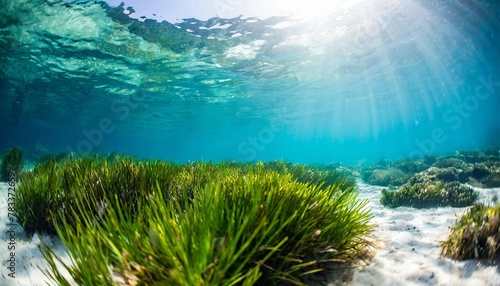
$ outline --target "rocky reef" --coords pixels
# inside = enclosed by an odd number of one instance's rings
[[[371,185],[399,187],[408,182],[412,184],[426,180],[450,182],[457,181],[481,188],[489,188],[500,187],[500,150],[489,150],[483,152],[475,151],[467,152],[461,151],[457,151],[455,155],[443,157],[434,156],[430,156],[420,159],[399,160],[393,162],[386,160],[382,160],[372,166],[360,169],[360,176],[363,181]]]
[[[470,187],[487,188],[500,187],[500,157],[498,149],[484,152],[456,152],[454,156],[439,157],[435,156],[422,159],[392,162],[385,162],[383,166],[379,164],[361,171],[361,178],[367,183],[376,185],[400,187],[397,191],[382,190],[380,203],[390,207],[406,206],[422,208],[427,207],[447,206],[460,207],[472,205],[479,195]]]

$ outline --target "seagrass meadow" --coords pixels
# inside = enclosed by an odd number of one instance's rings
[[[8,158],[23,158],[22,149],[11,148],[1,160],[18,171],[14,207],[20,238],[18,248],[38,246],[41,260],[36,266],[49,285],[361,285],[372,283],[378,277],[385,280],[384,285],[414,281],[416,273],[422,276],[430,266],[436,274],[429,275],[423,283],[430,285],[436,281],[462,281],[455,268],[477,262],[479,268],[466,281],[493,281],[497,275],[491,272],[497,265],[500,252],[499,195],[498,180],[500,156],[497,149],[484,152],[459,152],[453,156],[390,162],[383,167],[379,165],[364,167],[331,165],[313,166],[278,161],[245,163],[235,161],[179,163],[145,159],[113,153],[80,155],[61,154],[30,158],[24,163]],[[21,250],[18,262],[29,262],[34,256]],[[401,254],[408,259],[408,269],[399,273]],[[367,185],[363,180],[386,182],[388,186]],[[403,173],[402,177],[381,180],[380,176]],[[35,271],[32,267],[25,276],[29,278]],[[399,189],[388,182],[402,183]]]
[[[409,285],[500,286],[500,111],[500,0],[431,1],[427,0],[186,0],[0,0],[0,219],[0,286],[87,285],[137,286],[142,285],[193,286],[218,285],[405,286]]]
[[[60,260],[47,245],[43,245],[43,254],[51,268],[45,272],[57,285],[70,285],[71,280],[80,285],[229,285],[267,285],[283,283],[301,285],[307,281],[307,277],[334,265],[350,265],[364,258],[372,244],[369,233],[373,227],[367,201],[359,199],[355,181],[346,175],[332,169],[319,169],[280,161],[250,163],[224,162],[218,163],[196,162],[183,165],[160,161],[143,161],[119,155],[111,159],[97,155],[66,159],[59,162],[51,160],[38,164],[32,171],[23,173],[16,199],[16,208],[18,219],[28,235],[44,232],[57,234],[67,248],[72,261],[64,266],[71,277],[64,276],[56,264]]]

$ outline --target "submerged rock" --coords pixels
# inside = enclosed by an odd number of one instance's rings
[[[450,157],[446,157],[448,158],[442,158],[440,159],[432,165],[432,167],[441,168],[448,168],[450,167],[455,168],[459,170],[465,170],[470,165],[468,164],[462,160],[456,158]]]
[[[409,184],[413,184],[427,182],[437,183],[438,182],[448,182],[459,181],[459,176],[461,171],[453,167],[444,168],[430,167],[430,168],[417,174],[408,181]]]
[[[369,184],[373,185],[384,186],[398,186],[402,185],[406,182],[409,177],[408,175],[399,169],[375,169],[367,171],[366,170],[362,172],[362,179]]]
[[[469,185],[482,188],[489,188],[500,187],[500,152],[496,151],[487,152],[459,152],[454,156],[445,157],[429,156],[422,159],[397,161],[390,164],[384,161],[371,168],[364,169],[361,173],[363,180],[370,184],[384,186],[401,186],[398,191],[393,192],[383,189],[381,196],[381,203],[390,207],[406,206],[422,208],[426,207],[445,206],[461,207],[473,204],[479,195]]]
[[[493,160],[500,161],[500,150],[498,149],[492,149],[484,152],[474,151],[457,151],[455,155],[455,157],[464,161],[464,162],[472,164],[484,162]]]
[[[500,187],[500,154],[499,150],[491,150],[487,152],[480,152],[476,151],[468,152],[462,152],[458,151],[454,156],[443,157],[433,156],[427,156],[422,159],[406,160],[402,160],[391,162],[385,159],[378,162],[374,166],[362,169],[360,173],[362,180],[371,185],[386,186],[401,186],[406,183],[414,184],[427,182],[427,181],[435,183],[440,182],[444,183],[451,182],[455,182],[466,183],[476,187],[485,188],[489,188]]]
[[[408,183],[402,186],[398,191],[390,192],[383,188],[380,201],[382,204],[393,208],[401,206],[405,206],[418,208],[437,207],[443,206],[462,207],[470,205],[474,203],[478,196],[478,194],[469,186],[456,182],[443,183],[442,181],[435,182],[429,181],[426,181],[413,184]]]
[[[425,160],[403,160],[401,161],[397,161],[392,164],[392,167],[400,170],[410,175],[421,172],[429,168],[430,164],[426,163]]]
[[[390,163],[386,160],[379,161],[376,165],[371,168],[365,169],[361,171],[361,176],[364,181],[369,184],[383,186],[400,186],[406,183],[408,179],[417,173],[427,169],[430,166],[423,161],[419,159],[417,160],[401,160]]]
[[[476,187],[485,188],[491,188],[500,187],[500,162],[496,162],[486,161],[488,162],[479,163],[475,164],[467,169],[460,175],[460,179],[462,182],[466,182]]]
[[[419,173],[412,177],[398,190],[394,192],[390,192],[384,189],[382,192],[380,202],[385,205],[391,207],[406,206],[420,208],[444,206],[462,207],[473,204],[479,195],[470,187],[459,182],[462,171],[454,167],[439,168],[435,167],[431,167],[426,170]]]

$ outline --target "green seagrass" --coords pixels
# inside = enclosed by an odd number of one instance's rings
[[[286,163],[281,161],[249,163],[226,162],[216,163],[196,162],[183,165],[160,161],[141,161],[128,157],[118,156],[111,161],[99,156],[87,156],[59,162],[50,161],[36,166],[34,170],[23,175],[17,197],[19,220],[29,235],[38,232],[52,232],[59,236],[68,250],[73,263],[64,264],[72,280],[79,285],[112,285],[120,282],[129,285],[235,285],[274,284],[283,281],[303,285],[307,276],[320,271],[333,261],[351,263],[366,254],[366,248],[370,246],[371,217],[366,200],[358,200],[355,181],[336,171]],[[57,256],[45,245],[42,251],[51,268],[45,274],[58,285],[70,285],[69,281],[56,266]]]

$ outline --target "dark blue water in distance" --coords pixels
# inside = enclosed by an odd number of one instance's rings
[[[15,145],[27,150],[45,149],[54,152],[117,152],[184,162],[188,160],[283,160],[306,163],[355,163],[431,155],[451,154],[458,150],[480,150],[500,146],[500,5],[495,1],[479,0],[421,1],[358,1],[350,6],[345,4],[333,13],[306,20],[282,16],[263,19],[249,17],[198,19],[192,18],[176,23],[132,19],[124,13],[125,6],[112,6],[100,1],[70,1],[2,0],[0,14],[0,151]]]

